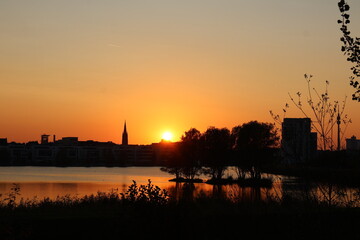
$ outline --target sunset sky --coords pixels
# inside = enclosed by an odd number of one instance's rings
[[[330,82],[329,89],[331,100],[342,100],[348,95],[346,111],[353,121],[346,131],[346,138],[355,135],[360,139],[360,104],[351,100],[352,89],[348,82],[351,65],[341,51],[340,32],[337,22],[340,16],[336,0],[134,0],[9,0],[0,2],[0,137],[7,137],[9,141],[23,142],[39,140],[41,134],[56,134],[57,138],[75,136],[82,140],[89,140],[121,142],[123,124],[126,119],[130,144],[147,144],[160,141],[164,132],[169,131],[177,141],[182,133],[193,126],[203,132],[210,126],[231,128],[252,120],[273,122],[268,110],[281,114],[283,106],[288,102],[290,107],[287,117],[304,117],[290,102],[288,92],[294,94],[299,91],[306,97],[305,73],[314,75],[313,85],[320,92],[324,89],[326,79]],[[349,0],[351,21],[350,28],[353,36],[360,36],[360,1]]]

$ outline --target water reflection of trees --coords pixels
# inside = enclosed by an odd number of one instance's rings
[[[283,202],[289,202],[294,201],[308,203],[323,204],[329,206],[354,207],[360,207],[360,188],[355,188],[347,187],[336,184],[329,182],[311,182],[307,180],[298,179],[298,182],[294,183],[282,183],[281,190],[282,195],[281,200]]]
[[[238,202],[251,201],[249,202],[265,200],[266,194],[265,195],[266,189],[258,187],[247,187],[241,186],[237,184],[225,185],[213,185],[193,183],[181,183],[177,182],[174,186],[168,188],[168,191],[171,197],[176,201],[192,201],[201,200],[202,198],[221,199],[227,200],[235,202]]]
[[[245,187],[238,185],[232,185],[227,187],[227,198],[232,201],[235,202],[255,202],[263,200],[265,200],[264,197],[263,193],[265,190],[264,188],[256,187]]]
[[[196,187],[194,183],[184,183],[176,182],[174,186],[168,188],[169,193],[172,198],[177,201],[183,200],[188,201],[192,201],[196,195],[195,193]]]
[[[268,201],[277,202],[281,204],[301,203],[306,204],[318,204],[328,206],[353,207],[360,207],[360,188],[351,188],[329,183],[317,183],[306,180],[297,179],[296,181],[278,181],[270,188],[241,186],[240,184],[220,185],[213,185],[201,183],[177,183],[167,189],[170,195],[176,201],[196,201],[204,198],[219,199],[223,199],[229,201],[241,203],[242,202],[266,202]]]

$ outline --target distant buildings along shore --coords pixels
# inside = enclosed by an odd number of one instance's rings
[[[100,142],[91,140],[85,141],[79,141],[77,137],[64,137],[57,141],[54,134],[52,143],[49,140],[50,135],[45,134],[41,135],[41,139],[40,144],[36,141],[25,143],[18,143],[14,142],[8,143],[7,138],[0,138],[0,165],[6,166],[19,165],[33,165],[37,166],[41,165],[52,166],[135,166],[158,165],[162,165],[164,160],[163,156],[174,147],[177,143],[154,143],[150,145],[128,145],[128,135],[125,122],[122,137],[122,145],[111,142]]]
[[[116,144],[112,142],[100,142],[91,140],[85,141],[79,141],[77,137],[64,137],[59,140],[53,134],[53,140],[49,141],[50,135],[42,134],[40,143],[36,141],[25,143],[8,142],[7,138],[0,138],[0,165],[4,166],[23,165],[36,166],[40,165],[53,166],[145,166],[164,165],[169,156],[174,150],[178,146],[178,142],[168,142],[164,141],[147,145],[142,145],[128,144],[128,133],[125,121],[121,144]],[[280,152],[285,163],[294,164],[309,162],[316,158],[318,152],[317,147],[317,134],[311,131],[311,119],[307,118],[285,118],[282,127],[282,138]],[[360,155],[360,141],[354,135],[351,139],[346,139],[346,151],[348,156],[357,159]]]

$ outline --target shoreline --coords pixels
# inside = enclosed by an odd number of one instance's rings
[[[305,180],[320,182],[326,182],[341,185],[352,187],[360,187],[360,169],[354,168],[339,168],[331,167],[309,166],[280,166],[271,166],[265,167],[261,169],[262,174],[267,174],[282,175],[288,177],[294,177],[301,178]],[[143,168],[161,168],[161,165],[138,165],[116,166],[107,166],[103,165],[89,166],[65,166],[43,165],[1,165],[0,168],[5,167],[3,168],[11,167],[9,168],[24,167],[37,167],[44,168],[48,167],[55,168],[99,168],[134,168],[138,167]],[[181,178],[177,180],[176,178],[169,179],[170,182],[199,183],[206,183],[213,184],[216,182],[210,179],[206,180],[200,179],[189,179]],[[242,180],[232,179],[222,178],[224,179],[219,180],[219,184],[241,183]],[[232,164],[227,167],[234,167]]]
[[[321,182],[326,182],[341,185],[357,187],[360,187],[360,169],[338,168],[323,167],[305,166],[299,166],[295,167],[293,166],[289,167],[283,166],[276,167],[271,167],[262,169],[263,173],[283,175],[289,177],[297,177],[306,180]]]

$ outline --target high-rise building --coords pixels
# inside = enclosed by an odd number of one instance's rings
[[[289,163],[301,163],[306,162],[310,160],[314,157],[317,147],[317,134],[312,132],[311,131],[311,118],[285,118],[282,127],[282,150],[285,161]]]
[[[122,136],[122,145],[128,145],[128,136],[126,126],[126,122],[125,120],[124,127],[124,128]]]

